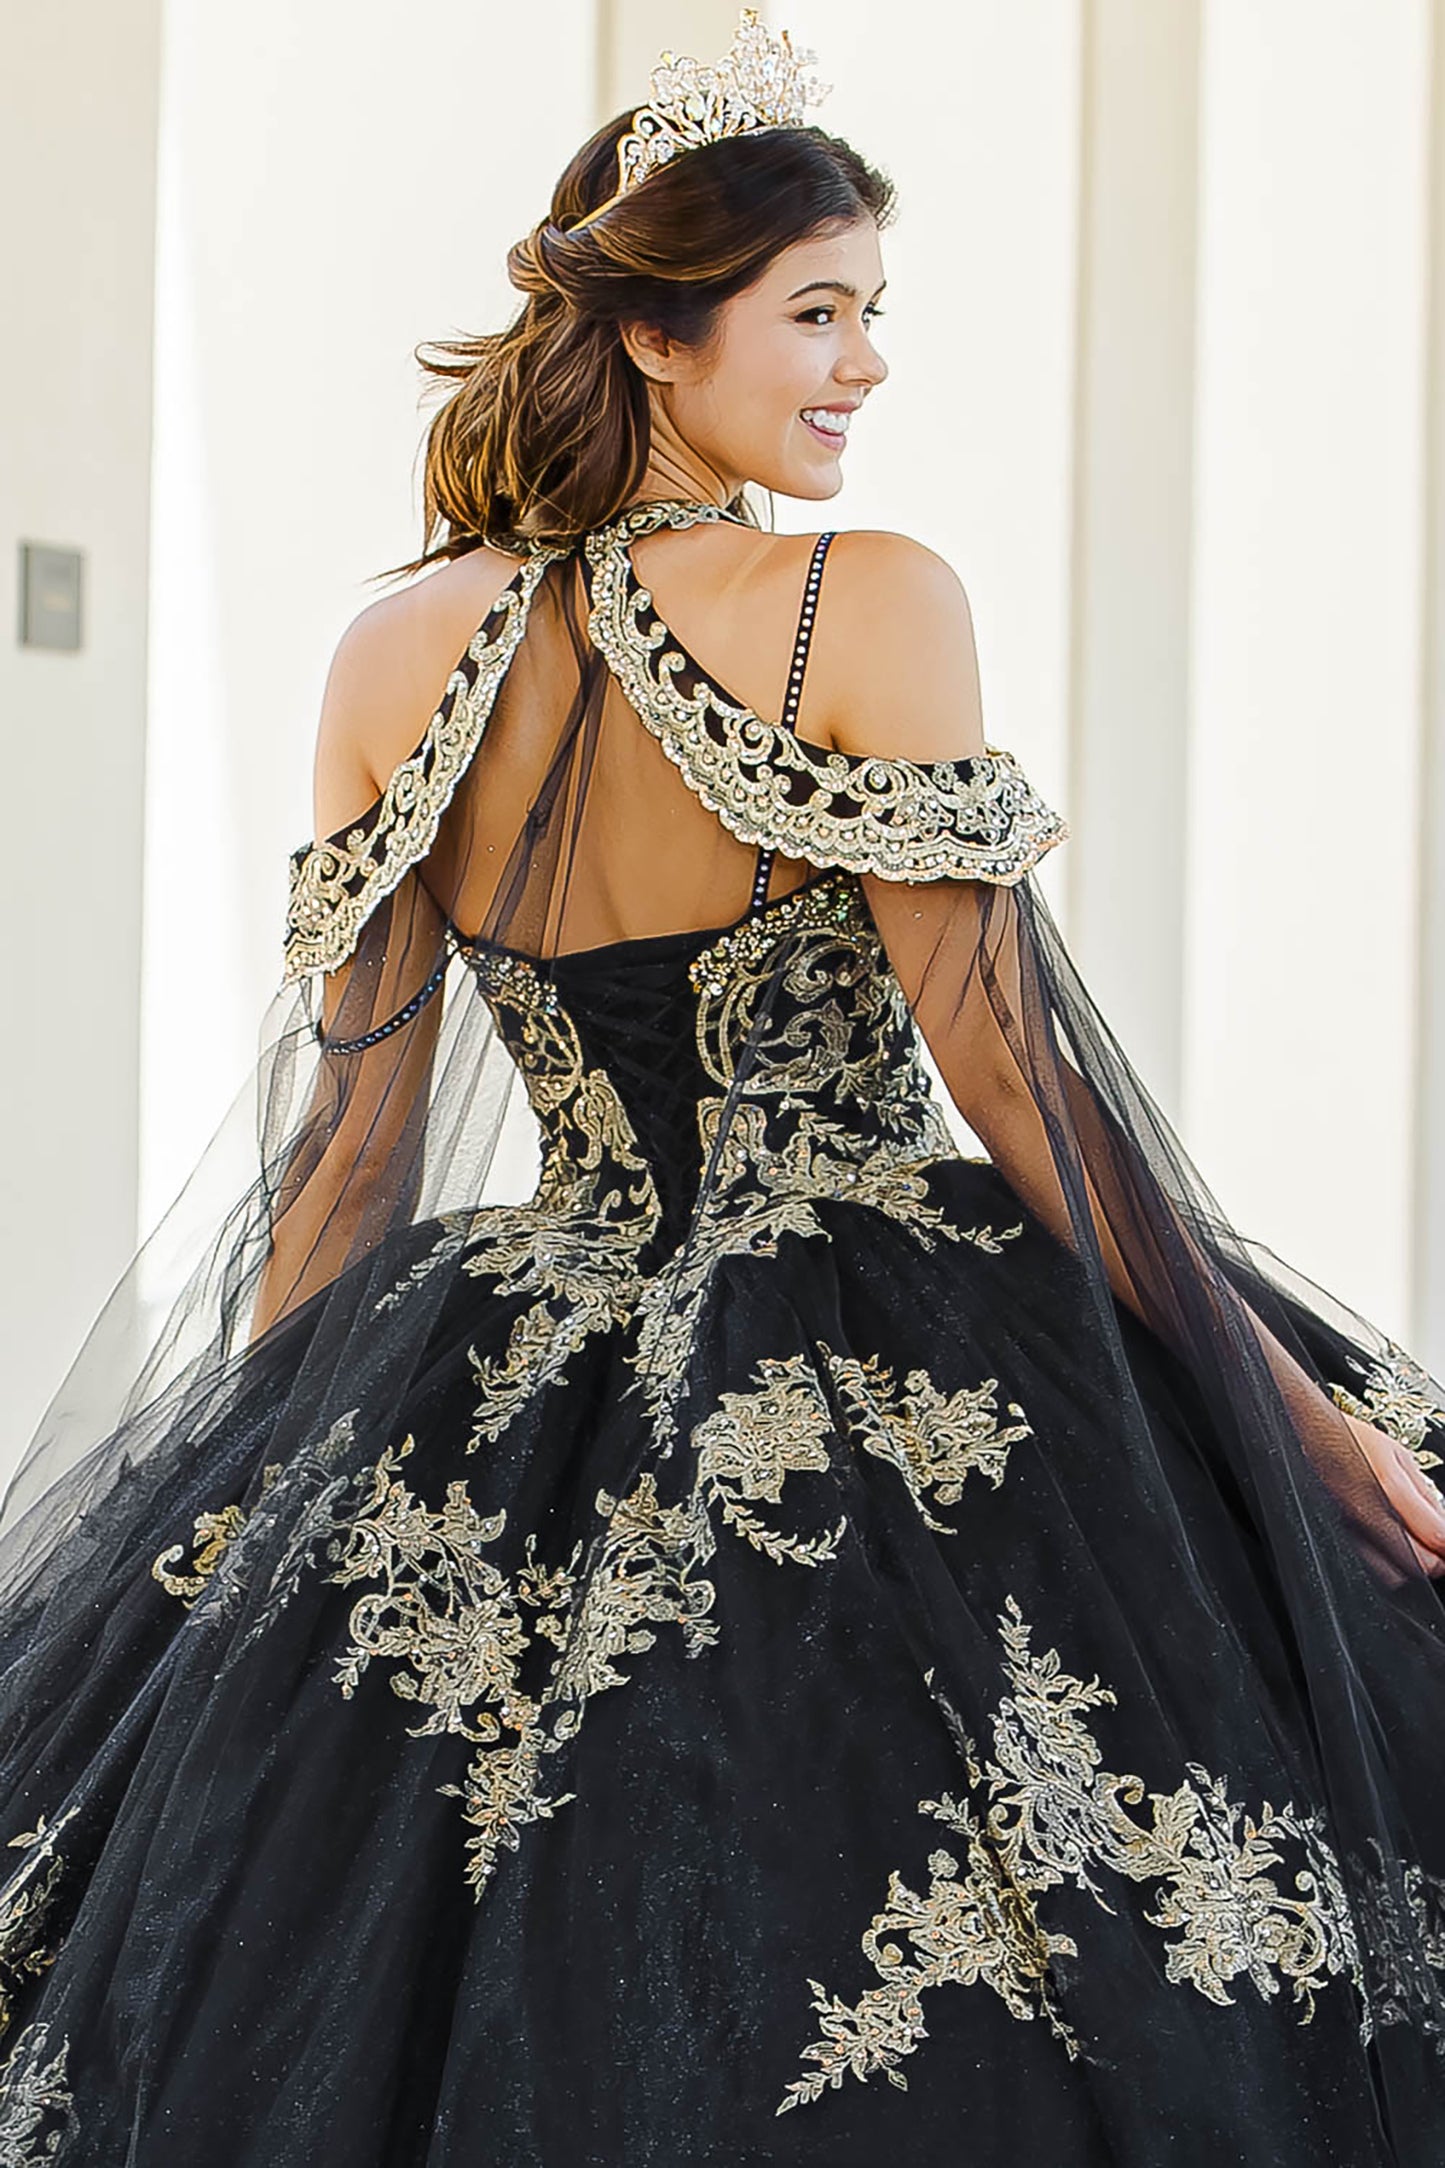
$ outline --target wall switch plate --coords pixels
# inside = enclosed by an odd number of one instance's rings
[[[82,553],[76,549],[26,542],[20,543],[20,643],[25,646],[74,651],[81,647]]]

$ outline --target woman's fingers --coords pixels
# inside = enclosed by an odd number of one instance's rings
[[[1402,1521],[1421,1567],[1432,1577],[1445,1576],[1445,1500],[1427,1477],[1406,1445],[1359,1418],[1346,1417],[1384,1492]]]
[[[1445,1499],[1438,1485],[1421,1466],[1417,1457],[1407,1446],[1400,1444],[1398,1450],[1403,1468],[1412,1483],[1420,1492],[1445,1527]]]
[[[1427,1571],[1436,1574],[1445,1573],[1445,1501],[1408,1447],[1397,1443],[1398,1465],[1413,1498],[1418,1498],[1423,1519],[1419,1525],[1407,1520],[1413,1541],[1417,1533],[1432,1554],[1425,1560]]]
[[[1404,1523],[1427,1570],[1436,1572],[1445,1571],[1445,1507],[1406,1446],[1390,1439],[1391,1450],[1377,1467],[1382,1484]]]
[[[1437,1578],[1445,1575],[1445,1556],[1438,1550],[1421,1543],[1411,1534],[1410,1541],[1418,1561],[1428,1576]]]

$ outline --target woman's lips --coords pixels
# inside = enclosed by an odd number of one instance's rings
[[[819,426],[805,416],[799,416],[800,420],[817,441],[834,451],[839,451],[847,441],[846,429],[829,430]]]

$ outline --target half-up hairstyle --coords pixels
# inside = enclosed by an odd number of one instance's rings
[[[431,377],[457,385],[431,419],[426,442],[423,552],[402,573],[512,535],[565,541],[616,516],[637,490],[651,450],[648,385],[623,346],[621,324],[645,321],[688,348],[706,348],[722,305],[756,281],[779,251],[818,231],[868,215],[883,226],[894,211],[893,185],[845,142],[814,127],[769,129],[722,140],[680,154],[578,231],[569,230],[614,194],[618,143],[633,121],[629,110],[598,131],[575,156],[556,185],[549,215],[508,254],[509,279],[525,298],[517,317],[501,332],[424,345],[415,356]]]

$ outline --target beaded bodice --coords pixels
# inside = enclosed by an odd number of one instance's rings
[[[956,1151],[921,1061],[916,1031],[853,874],[829,869],[725,929],[666,934],[561,956],[546,964],[500,947],[472,943],[463,950],[524,1081],[543,1144],[537,1203],[634,1231],[641,1267],[670,1248],[693,1210],[706,1174],[712,1210],[760,1184],[812,1196],[863,1196],[892,1169]],[[720,1118],[746,1046],[746,1077],[723,1126]]]

